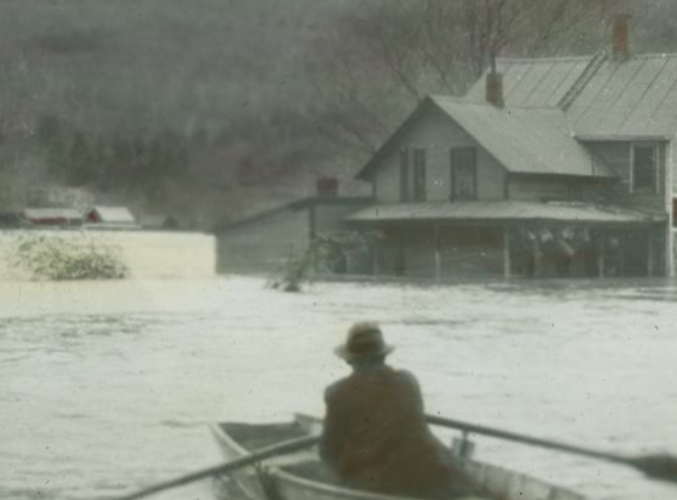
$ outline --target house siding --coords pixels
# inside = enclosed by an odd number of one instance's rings
[[[424,149],[426,153],[426,201],[449,201],[451,197],[451,178],[450,155],[451,148],[462,147],[474,147],[478,148],[477,163],[477,199],[486,200],[505,199],[506,170],[470,136],[448,116],[438,109],[432,108],[421,115],[417,121],[409,128],[376,168],[374,180],[376,201],[380,203],[400,203],[400,153],[403,148],[413,149]]]

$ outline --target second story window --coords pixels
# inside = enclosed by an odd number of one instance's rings
[[[414,149],[413,166],[413,193],[414,201],[426,201],[426,151],[423,149]]]
[[[477,171],[476,148],[472,147],[464,147],[462,148],[452,148],[450,157],[451,169],[451,200],[473,200],[477,199]]]
[[[638,191],[643,192],[654,193],[658,193],[658,180],[659,150],[658,146],[654,144],[634,144],[631,150],[631,191],[634,192]]]

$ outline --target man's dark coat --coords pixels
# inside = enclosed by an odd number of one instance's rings
[[[359,370],[328,387],[325,393],[326,413],[320,449],[321,455],[344,482],[353,487],[381,493],[433,499],[445,499],[472,494],[473,488],[448,451],[430,431],[425,420],[422,397],[418,383],[413,375],[381,364]]]

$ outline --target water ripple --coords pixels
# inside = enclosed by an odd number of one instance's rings
[[[297,295],[265,289],[263,280],[232,278],[207,282],[138,282],[99,284],[22,286],[23,300],[4,283],[3,294],[14,302],[0,313],[0,443],[0,497],[33,500],[82,499],[109,496],[218,462],[217,448],[211,444],[206,422],[220,420],[285,420],[295,411],[321,415],[323,387],[348,371],[331,353],[353,321],[372,318],[381,321],[388,341],[397,346],[391,363],[412,370],[419,377],[429,411],[487,425],[631,454],[660,448],[677,453],[675,362],[677,339],[674,333],[675,282],[550,282],[473,284],[450,287],[436,285],[320,283]],[[581,490],[592,499],[668,498],[662,488],[619,468],[488,440],[481,440],[479,457]],[[67,300],[44,301],[67,293]]]

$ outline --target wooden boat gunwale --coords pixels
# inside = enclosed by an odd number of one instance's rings
[[[315,480],[307,479],[275,466],[268,466],[265,471],[266,475],[272,477],[277,477],[293,484],[299,485],[314,491],[320,491],[343,497],[349,499],[374,500],[420,500],[420,498],[385,495],[349,489],[349,488],[336,486]],[[235,450],[240,452],[244,456],[250,454],[248,450],[242,446],[229,435],[224,430],[219,423],[209,425],[211,431],[217,439],[224,441]],[[309,422],[317,419],[306,415],[296,414],[294,420],[299,421],[305,420]]]
[[[285,483],[318,493],[318,499],[324,493],[333,497],[338,497],[353,500],[420,500],[420,498],[395,496],[355,490],[346,487],[333,485],[318,479],[312,479],[301,476],[290,471],[284,470],[285,460],[272,459],[252,466],[257,472],[263,482],[270,483],[277,487],[279,481],[283,488]],[[585,496],[567,487],[559,486],[513,470],[476,460],[468,460],[478,468],[487,467],[514,477],[519,477],[523,481],[541,485],[542,487],[550,489],[550,494],[544,500],[556,500],[562,498],[562,500],[589,500]],[[209,425],[220,447],[226,447],[243,457],[251,453],[226,432],[220,423]],[[289,424],[298,423],[306,432],[312,424],[321,424],[321,420],[311,416],[302,414],[295,414],[292,422],[284,422]],[[258,424],[251,424],[252,428]],[[283,494],[279,498],[286,498]]]

